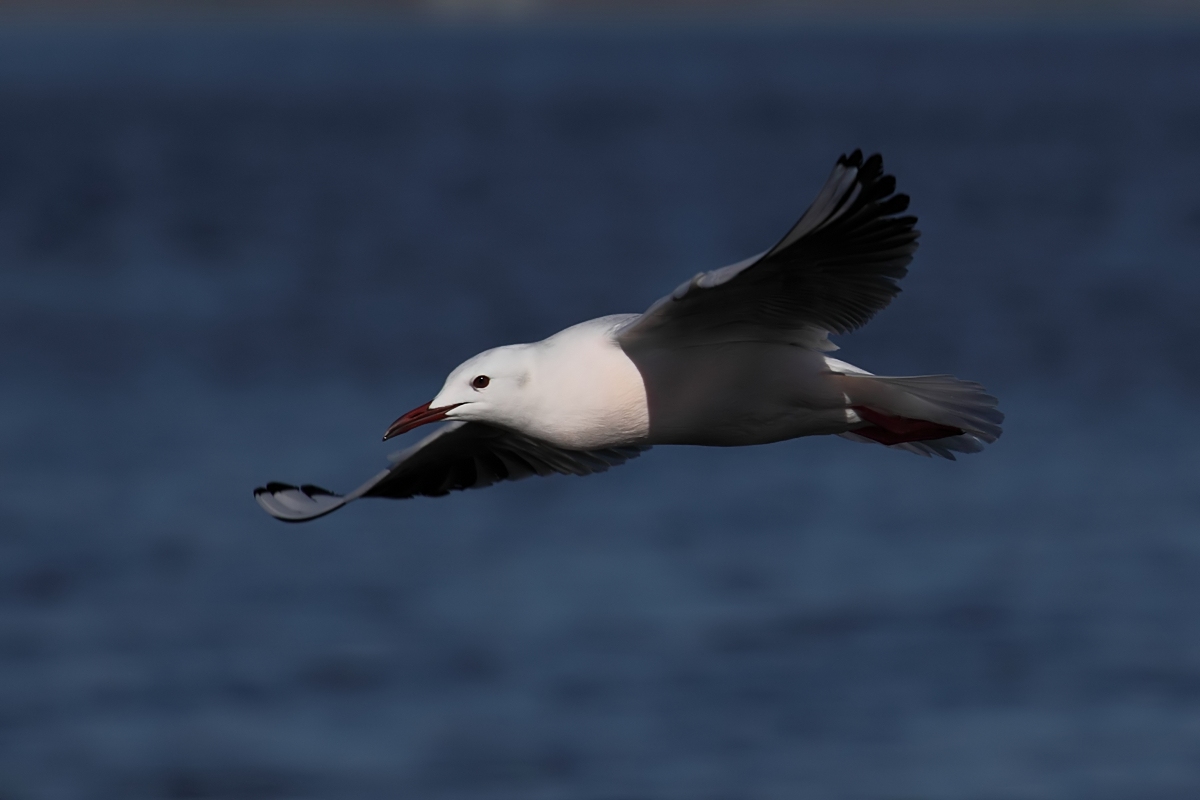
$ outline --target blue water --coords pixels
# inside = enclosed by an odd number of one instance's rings
[[[312,25],[282,29],[12,28],[0,41],[0,798],[720,798],[1165,800],[1200,796],[1200,313],[1200,30],[781,29],[377,29]],[[984,453],[949,464],[829,438],[742,449],[660,448],[604,476],[534,480],[429,501],[365,501],[309,526],[282,526],[254,506],[252,487],[274,479],[348,489],[383,466],[382,432],[397,415],[429,399],[458,361],[494,344],[538,339],[583,318],[642,309],[686,277],[770,246],[803,210],[840,152],[880,150],[921,219],[922,246],[899,299],[861,332],[839,339],[845,359],[882,374],[950,372],[986,383],[1008,414],[1005,437]]]

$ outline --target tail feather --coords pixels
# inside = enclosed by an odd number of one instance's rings
[[[860,415],[867,424],[857,432],[851,430],[840,435],[856,441],[874,441],[925,456],[936,455],[953,460],[953,452],[969,453],[978,452],[1001,436],[1004,416],[997,408],[997,400],[978,383],[944,375],[888,377],[854,373],[841,375],[845,393],[852,406],[862,406],[865,410]],[[927,429],[935,432],[942,426],[959,432],[940,438],[931,438],[918,427],[912,441],[896,441],[879,435],[882,431],[872,423],[880,422],[879,413],[908,420],[933,424]]]

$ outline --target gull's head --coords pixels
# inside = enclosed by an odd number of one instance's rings
[[[489,350],[472,357],[451,372],[441,390],[433,400],[401,416],[389,427],[383,438],[387,440],[425,424],[445,420],[464,420],[506,425],[518,424],[523,416],[522,410],[529,393],[532,364],[527,345],[510,345]]]

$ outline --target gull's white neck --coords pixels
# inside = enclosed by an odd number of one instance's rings
[[[561,447],[575,449],[595,449],[645,441],[650,431],[646,390],[640,373],[613,338],[613,332],[631,315],[615,315],[592,320],[573,326],[531,346],[528,353],[531,359],[527,401],[522,403],[522,419],[512,421],[512,427]]]

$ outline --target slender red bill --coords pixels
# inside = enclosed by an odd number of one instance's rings
[[[407,432],[419,426],[447,419],[447,413],[463,403],[458,403],[443,407],[431,408],[430,403],[426,403],[399,417],[388,429],[383,437],[384,441]]]

